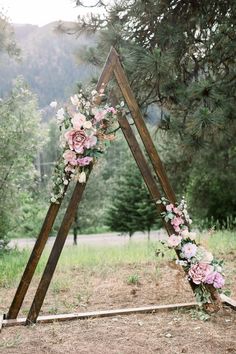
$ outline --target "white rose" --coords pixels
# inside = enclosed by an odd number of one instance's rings
[[[86,121],[83,123],[83,127],[86,129],[91,129],[92,127],[92,122],[90,121]]]
[[[86,176],[85,172],[81,172],[79,175],[78,179],[79,183],[85,183],[86,181]]]
[[[74,106],[78,106],[79,104],[79,99],[77,95],[72,96],[70,97],[71,101]]]

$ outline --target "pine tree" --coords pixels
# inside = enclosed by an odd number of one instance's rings
[[[120,55],[133,90],[142,109],[154,102],[162,113],[158,128],[166,130],[163,152],[168,174],[175,189],[182,194],[188,192],[193,207],[198,215],[213,215],[215,219],[225,219],[229,214],[235,218],[236,202],[229,191],[224,188],[225,180],[225,171],[229,171],[226,185],[234,185],[234,176],[236,172],[235,153],[236,117],[235,103],[236,89],[236,67],[235,52],[236,30],[236,0],[171,0],[119,0],[106,6],[103,0],[99,0],[98,5],[106,9],[104,18],[93,15],[90,20],[80,18],[77,27],[78,32],[89,31],[98,33],[97,46],[88,50],[86,57],[89,62],[98,65],[103,63],[111,45],[115,46]],[[211,156],[216,156],[219,150],[222,163],[216,158],[212,159]],[[77,5],[83,5],[84,1],[76,0]],[[217,191],[224,191],[223,196]],[[198,196],[198,204],[194,201]],[[227,167],[222,170],[222,164]],[[204,192],[198,194],[199,189]]]
[[[141,175],[134,163],[125,164],[122,174],[117,178],[114,190],[113,190],[111,198],[111,204],[108,209],[107,213],[106,222],[107,226],[109,226],[111,230],[123,233],[128,233],[130,238],[136,231],[146,231],[150,232],[151,228],[157,221],[157,213],[154,204],[151,199],[145,186]]]

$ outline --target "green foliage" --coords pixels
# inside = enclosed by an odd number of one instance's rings
[[[22,201],[37,191],[37,173],[34,164],[38,148],[40,147],[39,124],[39,114],[37,111],[36,100],[22,80],[18,78],[8,99],[0,101],[0,113],[1,117],[0,124],[0,133],[1,137],[0,144],[0,203],[0,239],[4,239],[15,230],[24,217],[24,202],[22,206]]]
[[[166,163],[168,174],[177,193],[187,193],[196,218],[212,218],[222,225],[228,217],[235,218],[235,199],[233,195],[236,168],[234,144],[236,131],[235,100],[235,76],[236,4],[235,0],[205,1],[164,1],[129,1],[117,1],[110,5],[103,21],[95,16],[90,20],[79,18],[78,33],[88,30],[98,32],[98,48],[88,51],[87,60],[92,63],[102,63],[112,44],[119,53],[140,106],[144,108],[154,102],[161,113],[158,122],[158,127],[166,132],[163,145],[163,156]],[[98,1],[101,7],[104,2]],[[77,4],[83,5],[82,1]]]
[[[112,231],[117,231],[123,233],[128,233],[130,237],[137,231],[150,231],[151,227],[157,222],[157,214],[155,206],[150,197],[145,186],[139,171],[133,162],[129,162],[124,164],[122,169],[115,180],[115,185],[111,193],[111,203],[107,212],[106,223]]]
[[[140,276],[137,274],[133,274],[129,276],[127,280],[127,284],[132,285],[136,285],[140,284]]]

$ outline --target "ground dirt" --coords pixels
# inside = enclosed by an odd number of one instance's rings
[[[205,321],[206,317],[203,313],[196,310],[182,310],[105,318],[73,321],[49,324],[39,324],[28,327],[19,327],[3,328],[0,338],[0,353],[19,353],[23,354],[34,353],[62,353],[121,354],[175,353],[204,354],[213,354],[236,353],[236,312],[226,307]],[[181,269],[172,262],[160,261],[155,262],[119,265],[100,269],[80,269],[76,268],[57,272],[46,297],[41,314],[71,313],[84,311],[143,306],[194,301],[192,293]],[[0,310],[2,313],[8,308],[14,293],[16,289],[1,289],[0,300],[1,305]],[[20,316],[25,316],[29,309],[34,295],[38,279],[35,279],[22,308]],[[235,273],[231,281],[232,297],[236,298]]]

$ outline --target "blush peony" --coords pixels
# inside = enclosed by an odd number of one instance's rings
[[[188,273],[189,276],[195,284],[197,284],[204,283],[208,276],[214,271],[214,267],[206,263],[198,263],[196,264],[191,266]]]

